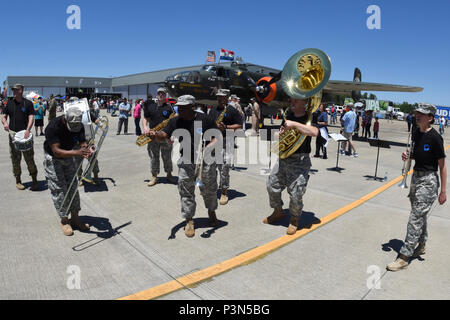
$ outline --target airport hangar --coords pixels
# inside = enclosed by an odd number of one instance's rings
[[[14,84],[19,83],[24,85],[24,96],[31,92],[33,92],[47,99],[52,94],[55,96],[67,96],[90,97],[94,96],[101,97],[125,97],[132,100],[139,99],[146,99],[148,94],[152,94],[155,98],[157,89],[163,85],[166,78],[170,75],[184,71],[200,70],[205,65],[194,65],[196,66],[181,67],[142,73],[112,78],[81,77],[65,76],[8,76],[6,81],[8,98],[13,95],[11,88]],[[260,73],[279,72],[279,70],[263,66],[256,65],[248,63],[246,66],[249,71]],[[220,66],[229,66],[236,62],[222,62]]]

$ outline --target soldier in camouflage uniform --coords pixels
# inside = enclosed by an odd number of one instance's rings
[[[154,186],[157,182],[157,177],[160,171],[160,153],[162,158],[165,172],[167,173],[167,178],[170,183],[175,183],[175,180],[171,173],[173,169],[172,162],[172,145],[166,141],[152,141],[146,145],[150,159],[150,168],[152,177],[148,184],[149,187]],[[152,129],[160,125],[160,123],[169,118],[174,111],[171,105],[166,102],[167,91],[164,87],[157,90],[157,96],[158,100],[156,104],[150,99],[144,104],[144,118],[143,120],[144,134],[149,135]]]
[[[411,157],[415,160],[414,172],[412,177],[409,195],[411,206],[411,211],[409,221],[407,227],[407,232],[404,244],[400,250],[399,255],[395,261],[387,265],[387,269],[391,271],[397,271],[408,267],[410,257],[416,257],[425,254],[425,244],[428,238],[427,229],[427,218],[432,208],[433,203],[437,198],[440,205],[446,202],[446,173],[445,155],[442,137],[437,132],[431,125],[433,123],[436,112],[436,108],[432,105],[426,104],[420,104],[415,111],[418,128],[413,133],[413,138],[414,144]],[[403,162],[408,159],[409,154],[405,151],[402,155]],[[440,183],[437,172],[439,167],[440,174]],[[438,193],[440,184],[442,192]]]
[[[181,208],[182,216],[186,221],[185,233],[187,237],[192,237],[195,235],[193,218],[195,214],[196,206],[195,197],[196,175],[198,153],[195,154],[199,148],[195,148],[196,140],[202,140],[193,138],[197,135],[203,134],[210,129],[217,129],[213,120],[204,113],[199,113],[194,111],[195,103],[195,98],[189,95],[185,95],[178,98],[177,102],[179,117],[171,119],[165,128],[158,132],[154,132],[149,136],[157,141],[163,141],[171,137],[175,130],[180,129],[185,129],[180,137],[181,148],[180,149],[181,157],[178,162],[179,173],[178,174],[178,188],[181,200]],[[217,197],[217,181],[216,166],[215,162],[209,163],[203,162],[201,177],[200,191],[204,200],[205,207],[208,209],[209,224],[212,227],[218,226],[218,221],[215,212],[218,206]],[[215,142],[214,138],[208,146],[209,147]],[[217,136],[221,136],[220,131],[217,130]],[[190,139],[190,141],[183,141],[183,139]],[[201,130],[199,122],[201,122]]]
[[[309,172],[311,165],[310,157],[311,147],[311,137],[318,135],[318,130],[316,126],[307,125],[308,115],[305,108],[308,100],[291,99],[293,108],[286,113],[286,121],[283,121],[280,131],[281,135],[285,130],[293,128],[307,136],[301,146],[289,157],[284,159],[280,159],[272,171],[267,182],[267,190],[269,194],[270,205],[274,210],[271,216],[265,218],[263,222],[267,224],[272,224],[284,218],[284,213],[282,208],[283,204],[281,197],[282,191],[287,188],[290,198],[290,203],[289,207],[291,216],[290,220],[290,224],[286,232],[289,236],[296,233],[298,227],[298,223],[303,207],[303,196],[306,191],[307,184],[309,179]]]
[[[72,185],[72,189],[68,190],[73,178],[76,175],[77,165],[80,162],[75,159],[79,157],[89,158],[92,154],[92,150],[87,149],[88,145],[85,138],[84,128],[82,122],[82,112],[77,108],[69,108],[65,114],[52,120],[46,128],[45,133],[46,140],[44,143],[44,161],[45,175],[48,180],[48,185],[54,205],[61,220],[61,225],[63,233],[68,236],[73,235],[73,228],[82,231],[88,231],[90,227],[86,224],[82,224],[79,220],[78,214],[80,210],[80,201],[77,186],[77,181]],[[72,192],[76,192],[70,208],[67,210],[68,203],[63,206],[64,197]],[[80,148],[76,150],[74,148],[79,144]],[[67,218],[69,213],[71,213],[71,219]]]
[[[9,101],[3,111],[2,122],[5,131],[9,132],[9,145],[10,153],[13,169],[13,173],[16,179],[16,187],[20,190],[25,190],[25,188],[22,184],[21,179],[21,165],[22,153],[27,165],[28,170],[33,182],[31,189],[33,191],[39,190],[37,178],[38,171],[34,159],[34,147],[26,151],[21,151],[17,150],[13,142],[16,133],[25,130],[25,138],[29,137],[31,133],[30,132],[34,122],[34,110],[32,102],[22,97],[24,86],[20,84],[17,84],[12,87],[14,94],[14,99]],[[9,116],[9,125],[7,121]]]
[[[230,90],[226,89],[218,89],[216,94],[218,103],[217,106],[212,107],[208,115],[211,119],[215,121],[218,128],[222,131],[223,147],[221,154],[221,160],[217,167],[220,178],[219,189],[220,187],[221,195],[219,202],[222,206],[228,204],[228,191],[230,184],[230,173],[229,173],[234,161],[234,138],[233,131],[242,129],[242,117],[238,110],[233,105],[227,105],[229,94],[230,96]],[[222,115],[222,119],[218,118]]]

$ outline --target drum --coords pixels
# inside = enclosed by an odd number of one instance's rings
[[[24,138],[26,130],[22,130],[24,131],[17,132],[14,137],[13,143],[16,149],[17,150],[23,152],[32,149],[33,145],[33,136],[31,132],[29,136],[27,139]]]

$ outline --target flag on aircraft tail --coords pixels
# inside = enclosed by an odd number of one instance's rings
[[[210,62],[215,63],[216,61],[216,55],[215,51],[207,51],[207,57],[206,62]]]
[[[220,55],[220,59],[226,60],[230,60],[233,61],[234,59],[234,52],[229,50],[221,49]]]

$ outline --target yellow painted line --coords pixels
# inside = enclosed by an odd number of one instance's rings
[[[248,264],[288,244],[325,225],[341,216],[351,210],[366,202],[402,180],[404,176],[400,176],[395,179],[378,188],[374,191],[320,219],[321,223],[313,225],[308,229],[302,229],[298,231],[293,236],[286,235],[230,259],[204,269],[157,286],[125,297],[120,298],[117,300],[146,300],[155,299],[174,292],[181,289],[194,286],[213,277],[229,271],[244,264]],[[414,171],[410,170],[408,176]],[[450,145],[444,149],[448,150]]]

